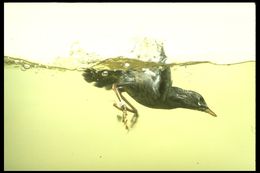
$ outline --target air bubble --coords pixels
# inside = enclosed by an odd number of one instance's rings
[[[108,76],[108,71],[103,71],[102,74],[102,76]]]
[[[77,67],[76,69],[77,71],[81,71],[85,69],[82,67]]]
[[[129,63],[125,63],[124,66],[125,67],[129,67],[131,65]]]
[[[146,68],[142,68],[142,70],[143,72],[149,70]]]
[[[29,69],[30,67],[30,65],[29,64],[25,64],[22,66],[26,69]]]

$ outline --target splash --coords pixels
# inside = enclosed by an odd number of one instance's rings
[[[53,59],[52,63],[45,64],[34,62],[28,60],[15,57],[8,56],[4,56],[4,62],[5,66],[12,66],[16,68],[20,68],[23,72],[24,71],[34,68],[39,68],[63,71],[69,70],[70,71],[84,71],[85,69],[94,67],[97,69],[106,70],[104,69],[125,70],[141,70],[144,68],[164,68],[168,66],[177,68],[183,66],[187,67],[188,66],[200,64],[205,63],[216,65],[232,65],[244,63],[249,62],[255,62],[253,61],[245,61],[236,63],[228,64],[220,64],[214,63],[210,61],[194,61],[174,63],[170,63],[166,64],[166,60],[170,58],[165,55],[163,42],[153,39],[145,37],[139,41],[137,41],[134,47],[127,56],[107,57],[103,57],[94,52],[90,53],[86,51],[80,46],[79,42],[72,43],[71,49],[69,53],[69,57],[57,57]]]

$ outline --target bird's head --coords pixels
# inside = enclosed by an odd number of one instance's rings
[[[177,106],[175,107],[185,108],[189,109],[202,111],[210,114],[215,117],[217,116],[207,105],[203,97],[198,93],[194,91],[188,90],[184,90],[180,88],[174,87],[170,98],[169,99],[170,104],[175,105]]]
[[[193,91],[189,91],[191,92],[191,97],[188,103],[191,105],[191,108],[197,110],[205,112],[211,114],[211,115],[216,117],[217,116],[207,105],[204,99],[199,93]]]

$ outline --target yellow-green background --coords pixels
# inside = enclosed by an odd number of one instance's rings
[[[255,62],[248,62],[235,65],[223,65],[201,64],[184,67],[172,67],[172,74],[173,85],[183,88],[193,90],[202,94],[209,106],[218,116],[216,118],[202,112],[184,109],[162,110],[147,108],[139,104],[132,99],[127,97],[139,111],[140,117],[135,128],[128,132],[124,129],[123,124],[117,121],[116,115],[121,113],[112,106],[117,97],[113,92],[97,88],[85,82],[80,72],[61,72],[50,70],[30,69],[22,72],[19,68],[5,67],[4,72],[4,170],[11,170],[255,170]]]

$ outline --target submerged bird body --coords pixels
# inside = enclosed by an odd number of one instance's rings
[[[95,82],[95,86],[100,88],[104,87],[111,90],[113,83],[117,84],[119,91],[128,93],[131,97],[139,103],[145,106],[152,108],[156,108],[161,109],[168,108],[168,106],[163,103],[167,100],[168,93],[171,89],[172,82],[171,81],[171,76],[170,67],[162,66],[158,67],[144,68],[130,69],[125,70],[121,69],[113,70],[106,69],[98,70],[94,68],[87,69],[83,75],[87,82]],[[125,59],[126,62],[129,62],[129,59]],[[131,68],[131,63],[129,65]]]
[[[182,89],[182,88],[172,86],[170,66],[166,65],[164,62],[166,59],[162,48],[162,62],[147,62],[125,58],[121,58],[123,57],[109,59],[102,61],[90,68],[86,69],[83,75],[86,81],[90,83],[94,82],[96,87],[110,89],[114,90],[120,102],[123,100],[127,105],[119,106],[114,104],[115,107],[124,112],[123,121],[126,125],[126,120],[124,120],[127,110],[134,113],[133,119],[131,121],[133,126],[136,122],[138,117],[137,109],[121,94],[125,92],[134,99],[134,100],[143,105],[150,108],[161,109],[166,109],[183,108],[197,110],[209,113],[214,116],[217,115],[209,109],[203,97],[198,93],[194,91]]]
[[[168,67],[164,69],[143,69],[142,71],[130,70],[124,71],[102,70],[98,71],[94,69],[87,69],[83,75],[86,81],[91,82],[95,82],[95,86],[100,88],[104,87],[111,90],[112,83],[116,83],[119,91],[128,93],[134,100],[143,105],[150,108],[163,109],[185,108],[192,109],[198,109],[203,106],[207,106],[202,96],[194,91],[186,90],[176,87],[172,87],[170,67]],[[100,74],[105,72],[108,74],[105,76]]]
[[[163,76],[163,75],[168,69],[163,70],[165,71],[159,70],[155,70],[153,71],[149,69],[145,69],[143,72],[131,71],[128,72],[121,77],[119,81],[118,86],[121,86],[125,92],[126,92],[135,100],[139,103],[145,106],[152,108],[165,108],[164,104],[161,104],[166,101],[166,97],[168,93],[169,89],[169,86],[171,86],[171,80],[169,81],[164,81]]]

